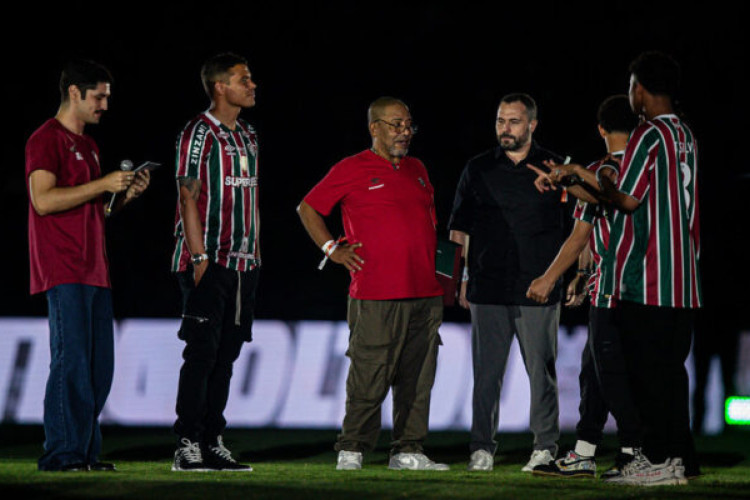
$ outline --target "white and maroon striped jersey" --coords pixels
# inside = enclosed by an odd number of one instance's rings
[[[260,265],[260,254],[258,242],[258,147],[255,130],[246,122],[238,118],[234,131],[228,128],[206,111],[188,123],[179,136],[177,144],[176,178],[188,177],[201,180],[201,187],[197,205],[203,230],[203,241],[210,260],[229,269],[245,271]],[[184,271],[190,259],[179,211],[178,203],[175,224],[176,245],[172,260],[172,271]]]
[[[599,296],[599,305],[610,306],[617,300],[626,300],[647,305],[681,308],[697,308],[703,304],[699,275],[700,238],[699,234],[697,172],[697,146],[691,130],[674,114],[658,116],[640,125],[632,134],[621,166],[617,188],[641,202],[639,207],[630,215],[616,210],[610,226],[609,247],[602,261],[602,273]]]
[[[590,249],[593,257],[594,269],[587,284],[592,305],[597,306],[601,275],[601,260],[608,247],[609,237],[609,225],[614,209],[602,203],[594,204],[579,200],[576,205],[573,216],[576,219],[594,225],[590,237]],[[619,168],[617,163],[604,158],[589,165],[587,169],[598,174],[600,170],[610,168],[619,174]],[[624,151],[619,151],[611,154],[617,160],[622,160]]]

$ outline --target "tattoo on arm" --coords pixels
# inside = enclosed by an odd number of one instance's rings
[[[201,180],[190,177],[179,177],[178,182],[180,187],[186,187],[194,200],[197,200],[200,194]]]

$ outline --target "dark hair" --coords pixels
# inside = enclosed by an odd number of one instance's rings
[[[214,84],[219,81],[227,82],[227,74],[230,69],[238,64],[247,65],[247,60],[241,56],[228,52],[215,55],[205,61],[201,69],[201,77],[204,88],[210,99],[213,99]]]
[[[616,132],[629,133],[638,125],[638,117],[633,112],[630,106],[628,96],[622,94],[611,96],[604,100],[598,108],[597,116],[598,124],[606,131],[610,133]]]
[[[512,93],[506,95],[501,99],[500,104],[504,103],[509,104],[515,102],[520,102],[526,107],[527,115],[530,121],[537,119],[537,107],[536,103],[533,98],[529,95],[525,93]]]
[[[408,109],[408,107],[402,100],[388,96],[384,96],[378,98],[369,105],[368,110],[368,123],[371,123],[381,118],[383,115],[385,108],[392,105],[401,105]]]
[[[635,76],[636,81],[642,85],[649,93],[657,95],[665,95],[673,99],[677,97],[680,84],[680,68],[677,62],[670,56],[664,53],[656,51],[649,51],[641,54],[634,60],[630,64],[629,69],[630,73]]]
[[[77,59],[68,62],[64,67],[61,76],[59,86],[62,102],[69,100],[69,95],[68,90],[71,85],[75,85],[81,92],[82,98],[85,99],[87,90],[96,88],[99,83],[112,83],[113,79],[110,73],[105,67],[100,64],[90,60],[81,59]]]

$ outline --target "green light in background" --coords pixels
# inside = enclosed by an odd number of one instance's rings
[[[734,425],[750,425],[750,397],[731,397],[726,399],[725,406],[725,420],[727,424]]]

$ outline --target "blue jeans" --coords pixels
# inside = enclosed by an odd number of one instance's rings
[[[44,426],[45,432],[44,453],[38,462],[38,470],[58,470],[66,465],[78,463],[91,464],[96,462],[101,448],[101,435],[98,418],[108,396],[113,378],[114,350],[111,291],[105,288],[79,284],[62,284],[54,287],[47,291],[49,314],[51,362],[44,403]]]

